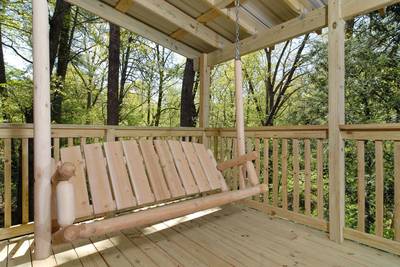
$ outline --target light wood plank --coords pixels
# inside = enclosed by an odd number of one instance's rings
[[[384,205],[383,203],[384,199],[384,180],[383,157],[383,141],[375,141],[375,162],[376,180],[375,191],[376,203],[375,226],[375,235],[382,237],[383,235],[383,217],[384,209],[383,211]]]
[[[267,190],[264,194],[264,202],[269,203],[269,139],[264,139],[264,169],[264,174],[263,172],[264,178],[264,184],[268,185],[267,186]]]
[[[217,173],[221,188],[222,191],[228,191],[229,189],[224,177],[223,176],[221,172],[217,171]],[[217,162],[211,150],[209,148],[208,153],[209,157],[212,163],[215,168],[217,167]]]
[[[283,139],[282,142],[282,160],[281,165],[282,171],[282,207],[283,209],[287,209],[288,207],[288,188],[287,184],[288,182],[287,178],[288,158],[288,141],[287,139]]]
[[[258,156],[255,162],[255,166],[256,172],[258,177],[260,177],[261,173],[259,172],[261,171],[260,168],[261,164],[260,149],[260,140],[259,138],[255,138],[255,151],[256,151]]]
[[[115,9],[124,13],[126,13],[133,4],[134,2],[134,0],[119,0],[115,7]]]
[[[357,229],[362,232],[366,231],[365,230],[365,154],[364,141],[357,141],[357,175],[358,181],[357,185],[358,207],[358,220]]]
[[[90,144],[84,146],[84,152],[86,161],[86,165],[92,200],[95,214],[99,214],[109,212],[115,210],[115,203],[113,199],[106,167],[106,163],[103,152],[101,144]]]
[[[395,236],[394,238],[396,241],[400,241],[400,142],[395,142],[394,147],[394,230]]]
[[[295,212],[299,212],[299,196],[300,192],[299,175],[300,170],[299,163],[299,140],[297,139],[293,139],[293,184],[294,182],[293,189],[293,211]]]
[[[151,185],[155,196],[156,200],[162,200],[171,198],[171,194],[166,183],[160,164],[158,156],[154,149],[153,142],[149,140],[140,140],[139,145],[142,153],[148,176]]]
[[[9,241],[8,249],[7,262],[7,266],[11,267],[12,266],[28,267],[32,266],[32,262],[30,250],[30,242],[29,237],[18,237],[20,238],[16,238]]]
[[[21,160],[22,168],[22,223],[28,223],[29,221],[29,142],[27,138],[23,138],[21,142],[22,148],[22,162]]]
[[[112,233],[108,235],[109,239],[114,245],[127,259],[133,266],[153,267],[157,266],[151,258],[149,257],[140,249],[129,239],[123,234],[121,233]]]
[[[58,266],[66,266],[64,267],[71,266],[83,266],[74,248],[71,243],[67,243],[65,244],[57,245],[52,247],[54,255],[56,261]]]
[[[311,214],[311,197],[312,199],[311,192],[311,152],[310,141],[311,140],[307,139],[304,142],[304,152],[305,158],[304,162],[305,168],[304,174],[305,172],[305,193],[304,191],[305,197],[305,215],[310,216]]]
[[[154,225],[153,227],[148,227],[147,229],[155,228],[154,229],[155,231],[151,234],[146,235],[146,237],[163,250],[169,255],[176,260],[183,266],[207,266],[206,264],[199,259],[196,258],[192,256],[189,252],[185,250],[180,248],[175,242],[171,241],[163,235],[161,233],[157,232],[157,227],[156,229]]]
[[[123,150],[121,142],[108,142],[104,144],[104,148],[106,157],[113,190],[115,199],[116,205],[118,209],[123,209],[135,206],[137,203],[133,193],[132,187],[130,182],[129,177],[125,164],[123,154]]]
[[[76,253],[78,256],[83,266],[98,267],[104,267],[108,266],[104,260],[90,240],[84,239],[82,240],[76,241],[72,243]]]
[[[175,167],[173,159],[168,145],[166,141],[156,140],[155,139],[154,144],[156,149],[160,160],[161,166],[164,172],[165,177],[170,191],[173,197],[179,197],[185,195],[185,191],[178,173]]]
[[[146,172],[142,156],[140,152],[139,147],[135,139],[128,141],[122,141],[123,148],[131,180],[137,201],[139,205],[154,202],[155,198],[150,186],[150,184]]]
[[[199,161],[207,178],[212,190],[219,189],[221,189],[221,182],[219,178],[219,173],[215,166],[211,160],[210,156],[206,149],[206,148],[203,144],[199,144],[195,143],[193,145]]]
[[[150,10],[159,16],[168,21],[174,24],[178,27],[194,35],[198,38],[212,46],[218,48],[222,48],[227,45],[231,44],[231,42],[222,36],[212,30],[201,23],[197,21],[187,14],[167,2],[158,0],[135,0],[135,4],[136,3]]]
[[[345,123],[345,108],[344,103],[345,73],[345,22],[342,16],[341,5],[343,1],[329,1],[328,4],[328,62],[329,112],[328,116],[329,138],[329,221],[330,219],[329,227],[330,239],[339,243],[343,242],[343,231],[345,224],[345,205],[344,200],[345,194],[344,190],[345,184],[344,144],[340,130],[340,125]]]
[[[130,262],[127,259],[114,245],[107,237],[103,236],[99,237],[90,238],[93,244],[106,262],[108,266],[112,266],[125,267],[132,266]]]
[[[68,139],[68,147],[70,147],[74,146],[74,139],[72,137],[68,137],[67,141]]]
[[[181,142],[182,148],[189,164],[191,170],[193,174],[193,176],[199,188],[200,192],[205,192],[211,190],[211,188],[207,178],[201,166],[195,151],[191,142]]]
[[[183,266],[177,260],[173,258],[169,255],[163,250],[148,239],[136,230],[131,229],[122,232],[139,248],[159,266],[168,266],[172,267],[175,266]]]
[[[68,0],[68,2],[78,6],[103,18],[104,19],[129,30],[150,40],[189,58],[196,58],[200,56],[200,52],[183,43],[176,41],[167,35],[140,21],[130,16],[124,14],[117,10],[113,7],[102,3],[96,0],[88,0],[84,1],[78,0]]]
[[[227,262],[222,259],[207,249],[196,243],[185,236],[177,232],[170,228],[166,228],[160,233],[166,238],[176,243],[180,248],[185,250],[189,252],[192,256],[205,262],[206,266],[232,266]]]
[[[12,172],[11,168],[12,164],[11,150],[12,150],[11,146],[12,144],[11,139],[4,139],[4,227],[10,227],[12,224],[11,211],[12,213],[11,190],[11,184]]]
[[[273,204],[274,206],[278,206],[279,196],[279,164],[278,160],[279,154],[279,146],[278,139],[273,139],[273,185]]]
[[[323,140],[319,139],[317,141],[317,212],[319,220],[324,218],[324,191],[323,170],[324,163],[323,152]]]
[[[90,205],[89,200],[88,190],[86,181],[86,177],[84,165],[84,162],[80,148],[76,146],[75,147],[65,148],[61,149],[61,158],[62,162],[70,162],[74,164],[75,168],[75,174],[70,180],[74,187],[75,201],[75,208],[76,218],[84,217],[89,216],[93,214],[93,209]]]
[[[175,165],[180,176],[184,187],[187,193],[187,194],[191,194],[198,193],[199,189],[197,185],[190,169],[189,164],[182,149],[182,147],[179,141],[171,140],[169,140],[168,143],[169,146],[174,159]]]
[[[59,162],[60,158],[60,139],[58,138],[53,138],[53,156],[56,162]]]

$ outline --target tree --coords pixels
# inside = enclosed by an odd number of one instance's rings
[[[195,98],[198,85],[198,79],[195,80],[196,73],[194,70],[194,64],[193,59],[188,58],[186,61],[185,66],[182,83],[181,96],[180,121],[180,127],[195,127],[198,114],[196,110],[195,102]]]
[[[119,78],[120,56],[120,27],[110,23],[109,54],[108,65],[109,63],[108,72],[108,82],[107,105],[107,125],[118,125],[119,121],[119,99],[118,95],[119,89]]]
[[[277,51],[272,48],[265,48],[264,50],[266,61],[265,72],[263,72],[263,81],[265,93],[265,99],[264,104],[260,103],[259,97],[256,93],[256,87],[255,80],[260,79],[251,74],[248,68],[248,64],[244,66],[244,78],[247,83],[247,87],[251,97],[254,102],[257,113],[260,120],[260,124],[264,126],[273,125],[276,118],[288,100],[300,87],[294,87],[294,82],[304,74],[298,71],[301,66],[305,62],[303,52],[309,39],[309,34],[306,34],[302,40],[293,41],[293,40],[288,41]],[[257,66],[262,64],[258,61],[256,61]],[[252,63],[251,67],[255,68],[256,66]]]

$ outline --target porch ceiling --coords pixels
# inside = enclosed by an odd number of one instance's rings
[[[208,65],[214,65],[233,58],[235,34],[235,15],[234,0],[97,0],[67,0],[67,1],[146,38],[189,58],[197,58],[203,53],[209,54]],[[241,47],[243,54],[252,52],[327,26],[327,12],[326,7],[328,0],[241,0],[240,13],[240,37],[242,42]],[[345,0],[342,5],[342,11],[346,19],[366,12],[381,8],[399,2],[399,0]]]

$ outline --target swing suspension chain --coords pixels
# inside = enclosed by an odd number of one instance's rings
[[[235,0],[235,14],[236,12],[235,29],[236,33],[235,38],[235,58],[236,60],[240,60],[240,34],[239,17],[239,12],[240,0]]]

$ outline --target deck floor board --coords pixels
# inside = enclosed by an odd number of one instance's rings
[[[329,240],[326,233],[285,220],[269,216],[261,212],[245,207],[237,205],[229,205],[220,210],[215,209],[164,222],[142,229],[132,229],[103,236],[61,245],[53,246],[53,255],[44,261],[32,261],[33,256],[32,235],[0,242],[0,266],[115,266],[119,267],[128,266],[264,266],[400,266],[400,257],[350,241],[345,241],[341,246]]]

